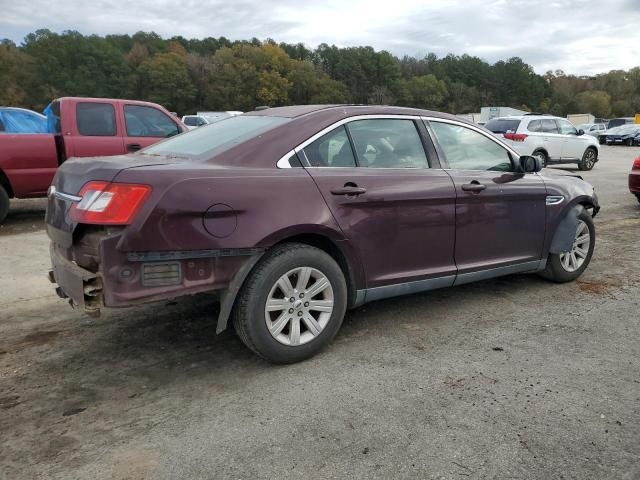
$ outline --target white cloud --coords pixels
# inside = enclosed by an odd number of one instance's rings
[[[272,0],[267,2],[258,0],[136,0],[132,2],[109,0],[84,1],[68,0],[52,6],[50,0],[31,0],[27,2],[0,0],[0,36],[20,42],[27,33],[43,28],[59,31],[71,29],[87,34],[134,33],[139,30],[154,31],[165,37],[180,35],[190,38],[226,36],[231,39],[273,38],[277,41],[302,42],[312,47],[325,43],[343,46],[370,45],[377,49],[386,49],[397,55],[421,56],[431,51],[442,56],[448,53],[477,55],[492,62],[518,55],[532,65],[538,73],[558,69],[577,74],[590,74],[616,69],[628,69],[640,64],[640,10],[638,0],[608,0],[604,3],[590,0],[556,0],[549,2],[526,0],[393,0],[332,0],[322,1]]]

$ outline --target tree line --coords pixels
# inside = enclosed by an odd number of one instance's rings
[[[73,30],[59,34],[45,29],[27,35],[20,46],[7,39],[0,41],[0,105],[25,107],[41,111],[51,99],[63,96],[81,96],[127,98],[153,101],[181,114],[193,113],[198,110],[251,110],[260,105],[276,106],[291,104],[338,103],[389,104],[424,108],[455,113],[478,112],[483,105],[505,106],[563,116],[570,113],[591,113],[599,117],[630,116],[640,111],[640,66],[627,71],[615,70],[590,77],[569,75],[560,70],[542,75],[536,74],[532,67],[517,57],[491,64],[478,57],[450,54],[444,57],[428,54],[423,58],[397,57],[386,51],[377,51],[370,46],[341,48],[324,43],[312,50],[301,44],[276,43],[272,40],[231,41],[225,38],[186,39],[180,36],[165,39],[154,33],[139,32],[133,35],[83,35]]]

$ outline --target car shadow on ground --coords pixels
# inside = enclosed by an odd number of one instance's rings
[[[288,368],[284,366],[275,366],[259,358],[241,343],[231,326],[220,335],[216,334],[217,305],[210,295],[198,295],[173,301],[139,307],[122,311],[109,311],[97,320],[84,320],[82,327],[66,330],[47,348],[59,348],[55,355],[49,355],[32,367],[42,370],[37,374],[58,377],[62,383],[79,384],[90,383],[99,386],[117,385],[122,388],[136,388],[141,382],[159,389],[178,381],[186,375],[191,378],[201,375],[215,376],[230,368],[241,372],[245,378],[276,368]],[[429,325],[442,320],[442,309],[504,296],[508,294],[518,295],[522,290],[543,289],[546,282],[533,275],[515,275],[462,286],[374,302],[347,313],[345,321],[333,344],[357,341],[367,342],[368,336],[384,334],[393,329],[392,323],[399,321],[394,313],[401,309],[406,312],[411,321],[428,331]],[[331,353],[332,346],[319,356]]]
[[[11,202],[8,216],[0,226],[0,236],[5,236],[12,235],[34,231],[40,231],[44,229],[46,224],[44,222],[47,199],[27,199],[29,200],[13,199]]]

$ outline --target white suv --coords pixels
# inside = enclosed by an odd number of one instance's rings
[[[505,142],[509,144],[522,155],[530,155],[540,157],[544,165],[566,163],[576,163],[580,170],[591,170],[598,160],[599,143],[596,138],[590,135],[584,135],[584,131],[576,129],[567,119],[545,115],[527,114],[522,116],[499,117],[491,120],[484,126],[496,135],[500,135]]]

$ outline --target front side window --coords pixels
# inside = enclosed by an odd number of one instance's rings
[[[134,105],[125,105],[124,108],[127,136],[132,137],[153,137],[164,138],[173,136],[179,134],[180,131],[176,123],[171,120],[167,115],[153,107]]]
[[[76,118],[78,131],[81,136],[116,136],[116,131],[115,110],[112,104],[105,103],[81,102],[76,105]]]
[[[546,133],[559,133],[559,131],[557,125],[555,121],[551,119],[545,119],[543,120],[542,121],[542,131]]]
[[[309,166],[314,167],[355,167],[356,163],[348,136],[344,126],[340,126],[319,138],[307,146],[302,151],[302,155]]]
[[[471,129],[458,125],[431,121],[430,125],[443,152],[449,168],[454,169],[475,170],[508,171],[512,170],[511,158],[507,150],[489,138]]]
[[[577,135],[577,130],[569,121],[561,119],[558,119],[557,122],[559,126],[560,130],[560,133],[564,135]]]
[[[352,139],[359,166],[370,168],[428,168],[427,157],[414,121],[409,119],[372,119],[370,120],[359,120],[348,123],[347,127]]]

